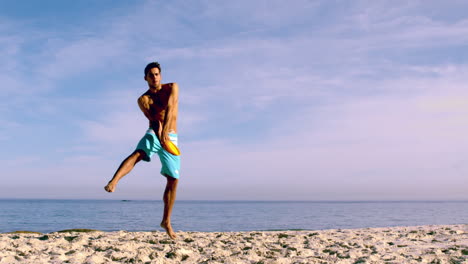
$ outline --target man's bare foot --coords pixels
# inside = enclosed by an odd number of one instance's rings
[[[176,235],[172,228],[171,224],[169,223],[161,222],[160,226],[164,229],[165,229],[167,234],[168,234],[171,239],[176,239]]]
[[[115,186],[116,188],[115,184],[113,184],[110,182],[109,181],[108,186],[107,184],[104,188],[107,192],[111,192],[110,193],[115,191]]]

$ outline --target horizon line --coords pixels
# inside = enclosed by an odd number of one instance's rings
[[[395,199],[367,199],[345,200],[341,199],[333,200],[335,199],[313,200],[277,200],[257,199],[240,200],[224,199],[215,200],[203,199],[180,199],[175,202],[318,202],[316,203],[322,202],[326,203],[327,202],[333,203],[334,202],[353,202],[357,203],[362,202],[468,202],[468,199],[406,199],[399,200]],[[0,200],[55,200],[84,201],[149,201],[162,202],[162,199],[117,199],[95,198],[20,198],[4,197],[0,197]]]

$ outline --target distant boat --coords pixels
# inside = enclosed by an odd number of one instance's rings
[[[120,200],[123,202],[130,202],[132,200]]]

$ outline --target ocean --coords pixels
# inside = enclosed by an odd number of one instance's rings
[[[173,228],[177,231],[200,231],[211,232],[244,231],[299,230],[345,229],[354,228],[405,226],[453,224],[468,224],[468,201],[397,201],[393,202],[369,201],[344,202],[332,201],[328,202],[320,201],[176,201],[173,212],[172,221]],[[35,199],[0,199],[0,233],[24,230],[46,233],[67,229],[82,228],[110,231],[124,230],[131,231],[148,231],[161,230],[159,224],[162,219],[163,201],[116,200],[57,200]]]

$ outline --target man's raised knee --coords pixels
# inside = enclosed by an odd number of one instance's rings
[[[137,149],[139,150],[135,150],[130,156],[130,158],[135,159],[135,163],[140,161],[146,157],[146,153],[144,151]]]

